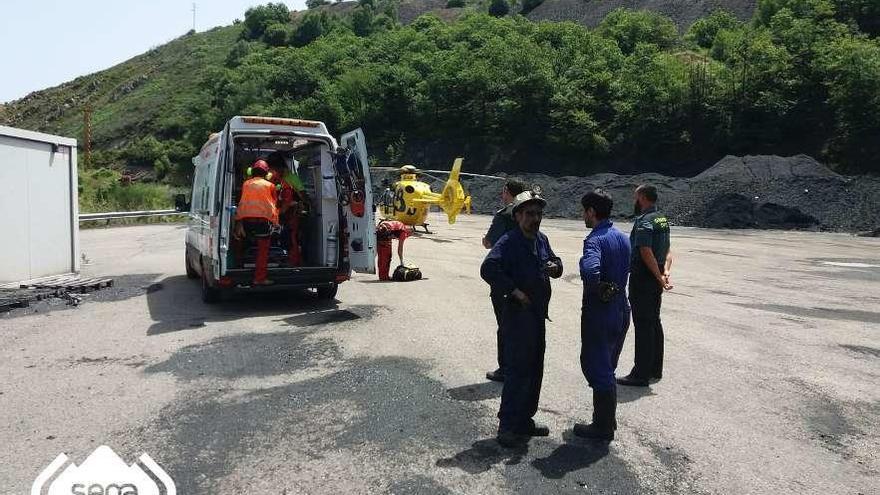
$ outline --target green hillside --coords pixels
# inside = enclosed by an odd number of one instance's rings
[[[199,87],[209,68],[221,66],[241,30],[239,26],[228,26],[201,33],[183,36],[107,70],[81,77],[57,87],[33,93],[22,99],[6,105],[6,121],[10,125],[81,138],[83,122],[83,107],[90,103],[93,109],[93,145],[98,149],[115,147],[151,133],[159,137],[180,137],[186,129],[186,120],[189,110],[208,97]]]
[[[0,108],[0,123],[81,138],[85,104],[93,106],[93,160],[83,168],[83,197],[92,209],[120,207],[140,201],[156,204],[167,190],[144,192],[119,202],[121,171],[150,171],[145,179],[185,185],[191,168],[190,159],[208,135],[233,114],[265,114],[323,119],[335,133],[363,126],[375,160],[386,163],[412,162],[446,167],[454,156],[466,156],[471,170],[499,170],[570,174],[652,171],[675,175],[694,175],[727,154],[811,154],[844,173],[879,173],[880,157],[880,50],[871,2],[819,0],[760,0],[752,19],[742,19],[751,2],[736,0],[736,15],[716,11],[685,28],[681,23],[696,11],[669,17],[653,11],[614,10],[594,27],[595,15],[581,9],[571,14],[580,22],[533,22],[519,15],[503,15],[506,0],[474,2],[446,10],[440,0],[366,0],[324,6],[291,15],[283,6],[271,4],[247,11],[240,24],[184,36],[114,67],[26,97]],[[561,0],[548,0],[543,12],[566,12]],[[543,11],[536,2],[517,2],[514,7],[528,5],[534,14]],[[676,2],[641,1],[662,10]],[[447,12],[441,16],[417,16],[422,11]]]

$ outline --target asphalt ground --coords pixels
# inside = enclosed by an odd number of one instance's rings
[[[618,435],[611,445],[591,444],[571,436],[572,423],[591,417],[590,393],[578,365],[581,285],[576,269],[586,229],[577,221],[545,220],[543,229],[565,264],[565,275],[554,282],[539,420],[551,426],[551,436],[532,440],[527,450],[503,450],[494,440],[501,387],[483,378],[495,364],[495,328],[486,286],[479,277],[480,239],[490,218],[466,215],[451,227],[435,216],[435,234],[412,237],[406,244],[407,260],[421,266],[426,279],[408,283],[383,283],[361,274],[341,286],[336,301],[325,303],[303,293],[240,297],[212,307],[201,303],[198,285],[183,275],[183,228],[177,224],[83,230],[84,275],[115,277],[116,286],[88,296],[77,308],[58,300],[0,316],[0,494],[27,493],[36,475],[62,451],[79,463],[98,446],[106,443],[130,463],[145,451],[169,473],[181,494],[493,493],[721,493],[876,494],[880,486],[880,240],[822,233],[673,229],[675,290],[664,295],[663,318],[666,335],[666,363],[663,380],[647,389],[619,388]],[[621,359],[621,375],[629,371],[633,347],[632,328]]]

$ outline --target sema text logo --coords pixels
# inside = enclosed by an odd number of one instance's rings
[[[159,482],[154,481],[136,462],[128,466],[113,450],[106,446],[100,446],[79,466],[71,462],[48,486],[46,495],[176,495],[176,487],[168,474],[145,453],[140,456],[139,461]],[[48,466],[39,475],[32,486],[31,495],[41,495],[48,482],[69,460],[63,452]]]

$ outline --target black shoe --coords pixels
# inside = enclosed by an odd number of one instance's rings
[[[504,432],[499,432],[497,436],[497,441],[502,447],[509,448],[521,448],[527,445],[530,436],[521,434],[510,431],[506,431]]]
[[[529,436],[534,437],[542,437],[549,436],[550,431],[548,426],[539,423],[535,423],[533,420],[529,432]]]
[[[631,374],[624,377],[615,379],[617,384],[626,386],[645,387],[649,386],[649,380],[643,378],[635,377]]]
[[[488,372],[486,374],[486,379],[497,382],[504,382],[504,374],[500,367],[494,371]]]
[[[586,424],[576,423],[573,429],[573,433],[578,437],[592,440],[611,441],[614,439],[614,431],[597,426],[596,423]]]

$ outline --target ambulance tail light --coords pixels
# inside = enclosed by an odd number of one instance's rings
[[[340,258],[339,269],[336,276],[336,282],[339,283],[350,279],[350,269],[349,248],[348,233],[346,228],[343,228],[340,232],[340,241],[341,245],[340,250]]]

